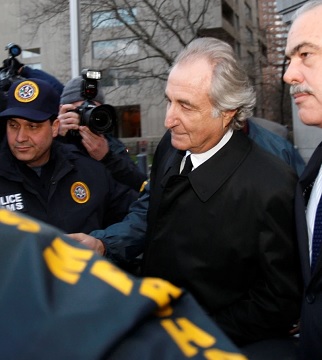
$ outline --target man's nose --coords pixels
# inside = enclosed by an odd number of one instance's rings
[[[299,68],[299,66],[296,61],[291,61],[288,66],[283,76],[283,80],[290,85],[296,83],[296,84],[299,83],[303,82],[303,75]]]
[[[27,132],[23,127],[20,127],[18,131],[17,132],[16,137],[16,141],[21,142],[26,141],[28,139]]]
[[[169,129],[173,127],[175,125],[177,116],[173,105],[169,105],[167,108],[164,124],[167,129]]]

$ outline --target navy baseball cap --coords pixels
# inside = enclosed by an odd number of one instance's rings
[[[50,83],[39,79],[31,78],[29,79],[25,79],[13,82],[8,91],[7,98],[7,105],[5,110],[0,113],[0,118],[22,118],[34,122],[42,122],[48,120],[54,116],[58,116],[60,100],[60,96],[56,90],[52,87]]]

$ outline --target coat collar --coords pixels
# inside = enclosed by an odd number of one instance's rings
[[[309,259],[309,251],[308,240],[307,225],[305,213],[307,204],[316,178],[319,172],[322,162],[322,141],[312,155],[299,180],[296,190],[295,205],[296,217],[297,235],[302,264],[302,269],[304,281],[306,285],[314,283],[319,277],[322,270],[321,263],[322,265],[322,256],[319,257],[313,275],[311,271]]]
[[[312,155],[299,180],[299,182],[302,192],[304,199],[306,205],[308,202],[314,182],[319,172],[321,164],[322,164],[322,142],[321,142],[316,149]]]
[[[194,190],[201,201],[206,202],[232,175],[244,160],[251,149],[251,144],[247,136],[240,131],[235,131],[233,135],[226,145],[222,148],[208,160],[187,176]],[[175,150],[168,158],[165,168],[166,170],[163,178],[161,182],[161,186],[165,186],[169,178],[174,175],[178,176],[181,161],[184,155],[184,152]]]

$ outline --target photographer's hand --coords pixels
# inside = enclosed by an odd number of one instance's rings
[[[107,139],[103,136],[105,135],[98,135],[94,133],[86,126],[80,126],[79,128],[79,132],[82,137],[82,143],[91,157],[99,161],[103,159],[109,151],[109,145]]]
[[[8,58],[3,61],[3,67],[6,68],[10,68],[15,74],[19,74],[24,65],[24,64],[19,62],[16,58]]]
[[[73,233],[71,234],[65,234],[68,236],[79,242],[98,253],[98,254],[103,256],[105,253],[105,247],[102,241],[84,233]]]
[[[73,111],[69,111],[77,108],[73,105],[69,104],[65,104],[60,107],[58,118],[59,120],[59,135],[63,136],[67,136],[66,135],[69,130],[78,130],[79,128],[80,117],[79,114]]]

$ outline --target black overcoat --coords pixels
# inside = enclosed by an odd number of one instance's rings
[[[302,269],[304,285],[304,295],[301,315],[300,330],[300,341],[301,359],[320,360],[322,359],[322,266],[322,259],[321,252],[313,273],[311,273],[309,254],[308,237],[306,218],[305,214],[306,208],[314,182],[320,169],[322,162],[322,142],[314,152],[303,173],[298,183],[296,195],[296,218],[299,247]]]
[[[178,174],[183,153],[172,147],[169,132],[162,139],[156,152],[151,173],[151,192],[148,220],[147,241],[144,258],[143,272],[145,276],[157,276],[168,280],[189,290],[204,308],[237,344],[243,344],[261,339],[285,335],[292,322],[299,318],[300,297],[299,264],[295,235],[294,212],[294,197],[297,178],[292,169],[278,158],[261,149],[240,131],[235,131],[228,143],[208,160],[185,177]]]

